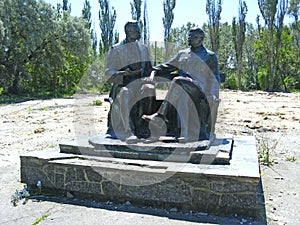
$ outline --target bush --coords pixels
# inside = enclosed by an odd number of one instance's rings
[[[224,88],[232,89],[233,90],[237,90],[238,88],[238,84],[237,75],[234,73],[227,73],[226,75],[226,79],[223,85]]]

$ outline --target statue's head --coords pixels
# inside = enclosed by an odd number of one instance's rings
[[[189,46],[193,47],[197,47],[201,45],[203,42],[205,35],[204,31],[202,29],[198,28],[193,28],[191,29],[190,29],[188,37],[188,42]]]
[[[125,25],[124,28],[126,36],[127,43],[128,42],[133,42],[140,39],[141,37],[140,28],[138,22],[139,21],[133,20],[132,21],[128,21]]]

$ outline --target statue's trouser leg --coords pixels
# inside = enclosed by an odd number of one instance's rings
[[[111,123],[117,137],[123,139],[121,138],[125,138],[131,134],[130,123],[129,117],[130,109],[129,102],[131,93],[127,87],[122,87],[119,92],[114,101],[113,105],[113,109],[111,113]]]
[[[141,86],[142,106],[142,113],[141,115],[145,114],[149,114],[153,113],[154,103],[156,98],[155,95],[155,86],[152,84],[145,84]]]
[[[152,84],[144,84],[141,86],[141,90],[138,94],[141,99],[138,103],[138,112],[135,119],[135,130],[138,137],[149,137],[150,133],[149,128],[149,123],[146,121],[142,119],[142,115],[147,114],[152,114],[155,110],[154,106],[156,97],[155,96],[155,86]]]
[[[197,109],[188,92],[192,88],[196,87],[192,80],[190,78],[180,77],[175,77],[172,81],[165,99],[162,104],[158,111],[159,114],[166,116],[169,104],[172,104],[176,109],[179,115],[180,119],[181,128],[181,132],[180,136],[190,138],[195,140],[198,139],[200,127],[198,116]]]
[[[130,123],[130,119],[129,119],[131,107],[130,106],[131,93],[129,89],[126,87],[122,87],[118,95],[118,102],[120,106],[120,116],[123,126],[123,133],[126,134],[130,134],[131,132]],[[117,129],[120,130],[122,130],[121,129]]]
[[[213,137],[215,133],[215,126],[217,118],[217,113],[219,104],[219,100],[212,100],[214,101],[209,101],[211,111],[210,114],[210,120],[211,124],[209,124],[210,128],[210,136]]]

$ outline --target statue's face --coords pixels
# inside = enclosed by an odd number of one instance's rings
[[[140,39],[141,38],[140,31],[139,27],[135,25],[131,25],[127,27],[126,32],[126,38],[128,42],[133,42]]]
[[[203,41],[203,36],[198,32],[189,32],[188,41],[188,45],[192,47],[197,47],[201,45]]]

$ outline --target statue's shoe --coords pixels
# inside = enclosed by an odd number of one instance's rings
[[[143,143],[148,144],[153,143],[159,141],[159,137],[150,137],[146,139]]]
[[[125,142],[128,144],[134,144],[138,142],[138,140],[137,136],[136,136],[132,134],[130,136],[125,139]]]
[[[185,137],[184,136],[177,138],[177,140],[179,143],[183,143],[194,142],[198,141],[198,139],[189,137]]]
[[[157,118],[161,118],[159,114],[157,113],[155,113],[151,115],[144,115],[146,114],[142,115],[142,119],[149,122],[152,121],[156,120]]]

